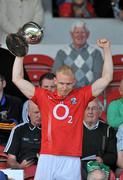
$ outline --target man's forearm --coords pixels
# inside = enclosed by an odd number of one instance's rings
[[[112,81],[113,75],[113,68],[112,57],[110,47],[106,47],[103,49],[104,53],[104,64],[103,68],[102,77],[104,77],[108,82]]]
[[[35,95],[34,94],[35,88],[33,84],[28,81],[24,79],[24,74],[23,61],[24,57],[16,57],[15,60],[13,67],[13,71],[12,78],[13,83],[19,88],[22,93],[23,91],[23,93],[26,97],[30,99],[31,98],[33,98],[31,97]]]
[[[16,85],[18,81],[22,79],[23,79],[24,75],[23,65],[23,61],[24,57],[16,57],[15,60],[13,67],[13,68],[12,80]]]

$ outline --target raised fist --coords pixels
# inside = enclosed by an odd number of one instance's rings
[[[104,38],[97,40],[97,45],[102,48],[109,47],[110,45],[110,41]]]

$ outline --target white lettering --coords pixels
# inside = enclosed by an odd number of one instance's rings
[[[62,104],[58,104],[54,107],[53,112],[53,114],[56,119],[60,120],[64,120],[68,117],[69,113],[69,109],[67,105]],[[64,108],[65,112],[63,116],[59,116],[57,113],[58,108],[62,108],[60,107]]]

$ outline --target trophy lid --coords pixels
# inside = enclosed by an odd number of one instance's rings
[[[43,32],[43,28],[38,25],[37,23],[33,22],[29,22],[25,24],[24,25],[18,32],[18,34],[22,35],[26,40],[28,44],[36,44],[40,43],[41,39],[42,41],[44,30]]]

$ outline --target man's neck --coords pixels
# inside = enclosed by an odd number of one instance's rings
[[[83,121],[84,124],[87,129],[92,130],[97,128],[99,123],[99,120],[98,120],[94,123],[89,122],[91,123],[85,123],[87,122]]]
[[[72,42],[72,46],[76,49],[78,50],[83,48],[87,46],[87,44],[79,45],[73,44]]]

